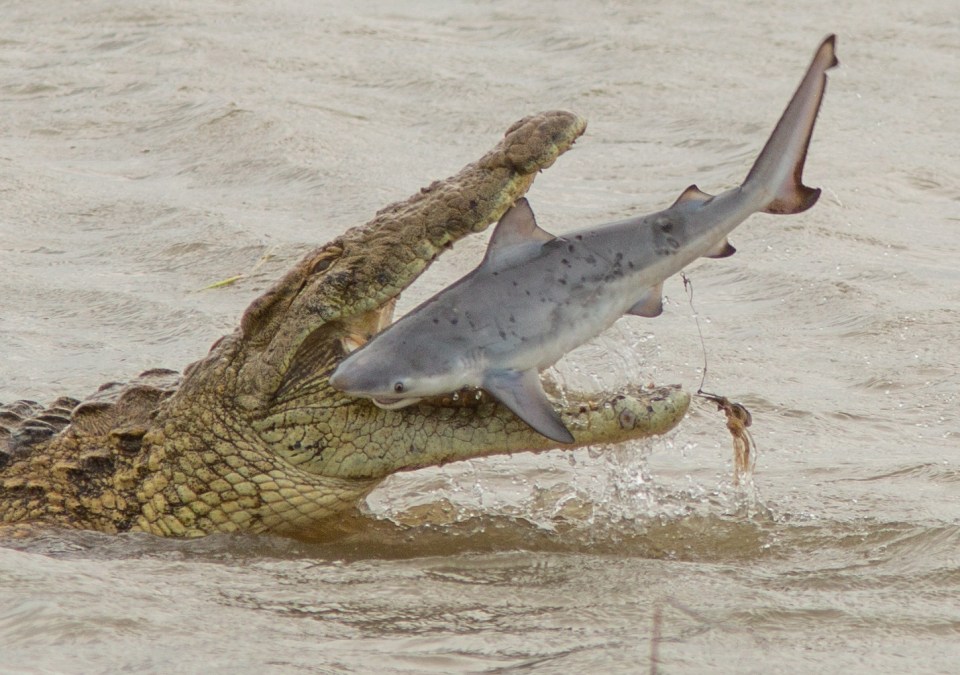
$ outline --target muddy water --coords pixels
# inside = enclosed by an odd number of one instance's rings
[[[149,537],[45,532],[0,548],[0,672],[645,672],[655,657],[662,672],[955,672],[960,658],[960,267],[960,19],[949,2],[848,3],[506,2],[305,2],[76,2],[2,3],[0,34],[0,400],[78,395],[153,366],[182,367],[233,326],[244,307],[306,250],[481,155],[514,120],[541,109],[569,108],[590,119],[587,135],[539,179],[529,196],[543,227],[557,232],[664,207],[691,181],[713,193],[741,180],[824,34],[838,32],[841,68],[833,72],[807,165],[807,182],[825,188],[820,204],[803,216],[755,216],[731,236],[740,253],[692,266],[693,306],[678,279],[667,282],[666,312],[655,320],[627,319],[559,364],[557,376],[569,386],[598,388],[636,379],[698,387],[707,353],[706,388],[747,404],[760,453],[752,485],[732,486],[730,440],[719,412],[701,401],[671,437],[619,448],[477,461],[392,478],[368,500],[375,520],[356,536],[331,544],[238,536],[172,543]],[[480,260],[483,237],[458,245],[402,301],[409,308]],[[203,290],[238,275],[232,286]]]

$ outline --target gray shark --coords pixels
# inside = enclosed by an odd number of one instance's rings
[[[803,79],[743,184],[713,197],[691,184],[668,210],[555,236],[538,227],[526,198],[518,200],[495,227],[484,260],[475,270],[417,307],[343,360],[328,380],[334,388],[359,397],[368,397],[383,408],[398,408],[469,386],[481,387],[539,432],[560,443],[574,440],[544,393],[538,374],[568,352],[605,330],[624,314],[654,317],[662,312],[662,282],[699,257],[723,258],[735,253],[726,236],[752,213],[793,214],[805,211],[816,203],[821,191],[802,185],[802,170],[826,84],[826,71],[838,64],[833,34],[821,43]]]

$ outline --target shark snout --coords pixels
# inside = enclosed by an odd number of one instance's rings
[[[387,391],[386,374],[377,363],[365,358],[359,359],[352,356],[341,362],[331,375],[329,379],[330,386],[342,392],[358,396],[365,396],[384,395]]]
[[[330,376],[329,381],[330,385],[335,389],[343,391],[346,386],[346,378],[340,373],[339,368]]]
[[[358,394],[368,390],[372,383],[369,376],[365,377],[363,368],[358,368],[355,359],[348,358],[339,364],[330,376],[330,386],[341,391],[351,394]]]
[[[349,366],[346,362],[342,362],[334,371],[329,378],[330,385],[335,389],[348,393],[354,393],[362,390],[361,378],[357,378],[355,374],[351,375],[351,370]]]

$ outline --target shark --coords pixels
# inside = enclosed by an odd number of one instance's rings
[[[839,64],[835,54],[836,35],[829,35],[819,46],[804,77],[742,184],[713,196],[691,184],[666,210],[555,236],[540,228],[526,198],[516,201],[495,227],[482,262],[476,269],[416,307],[347,356],[330,375],[329,385],[352,396],[369,398],[381,408],[396,409],[472,386],[483,389],[541,434],[563,444],[575,441],[544,392],[539,374],[571,350],[601,333],[624,315],[655,317],[661,314],[663,282],[700,257],[725,258],[736,252],[727,235],[753,213],[794,214],[804,212],[817,202],[821,190],[803,185],[802,174],[811,138],[826,87],[827,71]]]

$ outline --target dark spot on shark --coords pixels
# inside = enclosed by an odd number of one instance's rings
[[[518,282],[515,280],[513,280],[512,283],[513,286],[516,287],[518,286]]]
[[[663,233],[671,232],[673,228],[673,224],[670,220],[666,220],[659,223],[659,228]]]
[[[434,324],[439,324],[439,318],[434,317],[432,320]]]
[[[511,314],[509,317],[509,321],[512,323],[516,323],[515,316]]]
[[[567,282],[565,278],[562,278],[558,279],[558,283],[559,283],[562,285],[566,285]]]
[[[583,236],[580,234],[574,236],[577,241],[581,241],[583,240]]]
[[[575,248],[573,244],[569,244],[568,247],[567,246],[569,252],[572,253],[574,252]]]
[[[568,259],[564,258],[562,260],[561,258],[561,263],[566,266],[570,266],[570,263]]]
[[[457,318],[451,318],[450,321],[451,325],[457,325],[459,321],[459,319]]]
[[[634,269],[634,264],[632,261],[628,261],[627,264],[629,269]]]
[[[498,332],[501,339],[506,339],[506,333],[504,330],[500,329]]]
[[[597,263],[596,257],[591,254],[592,255],[589,255],[584,259],[587,264],[593,265]]]

